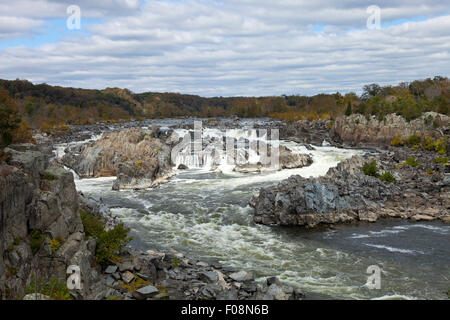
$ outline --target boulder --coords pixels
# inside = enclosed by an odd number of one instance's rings
[[[254,279],[254,277],[252,273],[244,271],[238,271],[240,272],[236,272],[229,275],[229,277],[235,281],[240,282],[252,280]]]

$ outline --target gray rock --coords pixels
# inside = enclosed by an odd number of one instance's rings
[[[114,285],[115,281],[115,279],[113,277],[109,276],[106,278],[106,285],[112,287]]]
[[[280,280],[276,277],[270,277],[265,281],[267,281],[267,285],[270,286],[273,284],[275,284],[279,286],[281,286],[281,284]]]
[[[160,292],[159,291],[156,287],[150,285],[139,289],[136,291],[138,294],[144,296],[142,297],[148,298],[156,295]]]
[[[216,272],[212,271],[208,271],[206,272],[201,272],[199,275],[199,279],[206,282],[213,283],[218,281],[219,279],[218,275]]]
[[[113,265],[109,266],[108,266],[105,271],[106,274],[112,274],[116,272],[118,268],[117,266]]]
[[[23,300],[50,300],[52,299],[48,296],[38,293],[31,293],[33,294],[28,294],[24,296]]]
[[[133,271],[134,269],[134,264],[130,261],[125,261],[121,263],[120,263],[119,267],[119,271],[121,272],[128,271]]]
[[[246,281],[252,280],[254,279],[253,274],[245,271],[238,271],[240,272],[236,272],[229,275],[229,277],[235,281],[241,282]]]
[[[126,271],[126,272],[122,274],[122,280],[127,284],[131,282],[135,279],[135,275],[132,273],[128,271]]]

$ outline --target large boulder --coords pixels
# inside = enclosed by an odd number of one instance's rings
[[[264,188],[250,200],[250,205],[255,209],[254,216],[254,222],[270,225],[274,224],[281,225],[298,225],[312,227],[322,223],[327,224],[342,222],[348,222],[356,219],[364,220],[363,213],[377,209],[383,201],[400,192],[399,188],[393,184],[387,184],[376,178],[364,175],[360,169],[363,164],[363,158],[356,156],[341,163],[335,168],[330,169],[326,176],[318,178],[305,178],[295,175],[281,182],[276,186]],[[361,211],[361,217],[358,216]]]
[[[75,171],[82,178],[90,177],[113,176],[118,176],[112,188],[116,190],[123,189],[142,189],[156,186],[160,183],[165,181],[173,175],[171,157],[172,138],[169,132],[163,132],[156,128],[149,130],[137,128],[133,128],[115,132],[105,133],[100,139],[94,142],[80,146],[76,146],[68,150],[62,159],[64,164]]]

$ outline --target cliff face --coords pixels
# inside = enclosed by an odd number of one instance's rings
[[[379,120],[374,116],[369,119],[360,114],[354,114],[336,119],[333,127],[330,132],[330,137],[335,141],[352,146],[361,146],[366,145],[370,146],[389,145],[394,137],[406,138],[412,135],[420,132],[430,135],[440,135],[439,131],[433,127],[437,125],[443,128],[440,130],[447,130],[450,122],[450,117],[432,112],[427,112],[420,117],[409,122],[401,116],[393,114],[388,114],[384,120]]]
[[[134,128],[117,132],[113,132],[105,134],[98,140],[89,144],[77,146],[68,150],[62,160],[64,164],[72,169],[82,178],[108,176],[117,176],[118,178],[114,185],[114,189],[133,189],[153,187],[171,175],[172,171],[170,152],[171,148],[170,142],[166,142],[167,136],[156,128],[149,131],[141,129]]]
[[[5,152],[11,152],[11,158],[8,162],[0,165],[0,299],[9,299],[23,296],[31,280],[31,274],[36,272],[38,278],[48,281],[50,277],[55,277],[65,282],[67,266],[72,265],[78,265],[86,277],[85,290],[89,288],[89,281],[91,277],[91,267],[94,257],[95,244],[85,240],[83,227],[80,217],[78,203],[78,197],[75,187],[72,174],[60,167],[49,165],[48,157],[39,151],[34,145],[20,145],[6,148]]]

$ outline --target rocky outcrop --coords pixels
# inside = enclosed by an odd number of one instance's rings
[[[439,219],[445,222],[450,214],[448,209],[450,205],[448,173],[437,171],[432,176],[428,172],[429,168],[410,168],[400,165],[410,154],[397,155],[397,162],[393,161],[395,154],[383,154],[378,157],[378,162],[384,170],[390,170],[397,178],[397,183],[384,182],[377,177],[367,176],[360,169],[369,160],[356,156],[342,162],[336,168],[331,168],[324,177],[306,179],[300,176],[293,176],[281,182],[277,186],[262,188],[258,194],[252,197],[250,204],[254,209],[254,222],[269,225],[292,225],[312,227],[322,224],[334,224],[361,221],[373,222],[382,217],[396,217],[426,220],[423,216],[430,216],[430,220]],[[422,153],[423,161],[428,157]]]
[[[91,264],[93,260],[93,249],[90,243],[84,238],[83,227],[78,210],[78,198],[73,179],[73,174],[57,166],[49,165],[48,156],[40,152],[35,146],[26,145],[10,146],[4,150],[11,154],[11,159],[6,163],[0,165],[0,271],[0,297],[4,299],[20,297],[24,295],[25,289],[30,283],[32,274],[49,282],[50,276],[59,279],[66,279],[66,270],[69,265],[79,265],[86,280],[86,287],[77,294],[85,294],[89,288],[92,273]]]
[[[298,154],[293,152],[289,149],[283,146],[280,146],[279,151],[279,160],[280,168],[283,169],[289,169],[300,168],[305,167],[310,165],[314,162],[313,161],[310,155],[306,154]]]
[[[260,125],[255,125],[255,128],[269,129],[279,129],[279,135],[280,139],[294,141],[298,143],[311,144],[318,146],[322,145],[323,141],[330,141],[329,129],[332,125],[332,121],[326,120],[316,120],[312,121],[304,120],[300,120],[292,123],[286,123],[272,122],[268,124]]]
[[[108,176],[118,176],[112,188],[116,190],[123,189],[140,189],[154,187],[168,179],[172,175],[171,148],[175,140],[171,140],[170,132],[164,132],[156,127],[149,130],[134,128],[105,134],[98,140],[91,143],[75,146],[69,149],[63,157],[62,162],[68,167],[72,169],[82,178]]]
[[[394,114],[389,114],[382,121],[374,116],[367,118],[360,114],[354,114],[336,119],[333,127],[330,132],[331,139],[337,142],[350,146],[375,146],[390,145],[392,140],[396,137],[403,138],[407,138],[416,133],[423,133],[427,135],[441,135],[443,131],[448,130],[450,122],[450,117],[432,112],[427,112],[420,117],[409,122],[401,116]]]
[[[304,167],[309,166],[313,163],[312,157],[307,154],[298,154],[293,152],[285,146],[279,146],[279,170],[286,169],[291,169],[300,168]],[[263,165],[260,163],[247,163],[245,164],[240,164],[236,165],[233,171],[237,172],[246,173],[254,173],[259,172],[270,171],[274,168],[270,165]],[[270,147],[269,149],[269,157],[270,155]]]

